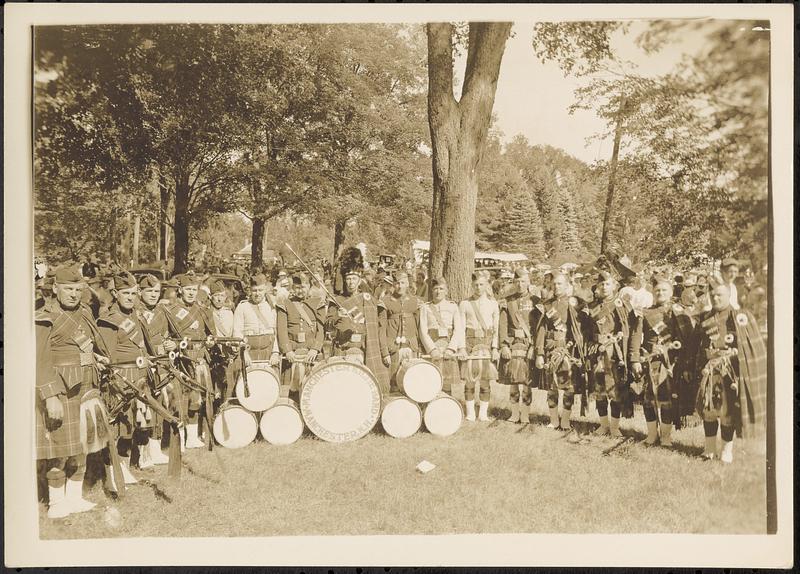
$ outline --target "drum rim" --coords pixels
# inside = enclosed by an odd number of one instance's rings
[[[240,373],[235,382],[233,396],[238,400],[241,405],[249,410],[256,412],[263,412],[275,405],[280,396],[281,381],[278,373],[267,363],[266,364],[262,363],[261,365],[267,368],[251,369],[255,370],[268,372],[272,374],[272,379],[275,384],[276,391],[276,400],[264,408],[249,408],[244,405],[243,401],[249,401],[252,399],[248,398],[243,399],[239,396],[240,388],[242,393],[244,392],[244,380]],[[248,367],[248,373],[253,366]]]
[[[422,410],[417,402],[410,398],[405,396],[396,396],[389,398],[387,398],[382,406],[380,420],[384,432],[388,435],[394,438],[407,438],[414,435],[422,428],[423,422],[423,414]],[[400,401],[405,403],[409,403],[416,408],[419,418],[419,422],[415,430],[411,433],[407,435],[394,435],[387,430],[385,426],[383,416],[389,406],[393,403]]]
[[[344,442],[351,442],[362,438],[371,432],[380,420],[384,399],[376,376],[364,364],[349,361],[342,357],[332,357],[327,360],[316,365],[309,373],[303,383],[299,396],[299,408],[304,425],[316,436],[322,440],[335,443]],[[346,365],[367,374],[374,391],[373,395],[377,397],[378,407],[376,415],[369,425],[364,425],[364,429],[358,434],[340,441],[335,438],[341,435],[347,435],[351,433],[334,433],[329,431],[323,432],[322,426],[309,424],[303,399],[309,387],[308,383],[319,377],[319,373],[331,365]]]
[[[292,444],[301,438],[305,430],[306,425],[299,408],[295,403],[295,405],[284,403],[274,405],[262,413],[261,419],[258,422],[257,434],[260,434],[262,438],[270,444],[281,446],[284,445]],[[265,415],[270,411],[280,406],[281,407],[288,407],[297,412],[300,424],[300,431],[298,434],[296,439],[288,443],[284,442],[277,443],[270,440],[264,432],[262,424],[266,419]],[[290,402],[292,400],[287,398]]]
[[[225,448],[233,448],[223,444],[223,442],[217,435],[216,430],[217,422],[223,413],[227,411],[234,410],[241,411],[246,414],[250,415],[250,419],[254,422],[256,432],[252,439],[247,443],[241,446],[233,447],[234,448],[242,448],[252,443],[257,438],[260,428],[260,422],[255,413],[249,410],[241,404],[234,404],[229,401],[222,404],[212,423],[211,428],[214,439],[222,446]]]
[[[464,417],[463,409],[459,401],[450,395],[442,393],[426,404],[423,414],[423,424],[429,433],[439,436],[450,436],[458,430],[463,423]],[[438,433],[433,433],[426,422],[426,415],[430,406],[437,400],[442,400],[446,399],[454,403],[458,408],[458,412],[460,413],[459,424],[455,431],[452,433],[445,435]]]

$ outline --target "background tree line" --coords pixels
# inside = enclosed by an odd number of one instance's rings
[[[559,63],[565,74],[582,80],[571,109],[590,109],[606,120],[609,129],[595,137],[616,139],[613,156],[589,165],[556,148],[531,144],[521,135],[505,141],[491,126],[494,87],[510,25],[167,25],[44,27],[35,30],[35,240],[37,253],[64,260],[96,253],[122,262],[171,259],[179,272],[200,255],[226,256],[251,240],[254,267],[261,264],[265,250],[289,238],[304,255],[332,257],[345,242],[366,241],[374,251],[405,253],[410,239],[432,236],[432,270],[471,268],[471,248],[520,251],[539,261],[591,260],[599,253],[605,235],[635,259],[687,262],[698,254],[747,256],[757,268],[766,261],[767,215],[767,136],[769,37],[754,21],[709,23],[654,22],[636,40],[644,51],[659,51],[689,27],[703,27],[705,48],[660,77],[647,76],[614,54],[612,38],[627,31],[623,23],[552,23],[533,26],[530,56]],[[452,198],[460,196],[471,213],[462,231],[442,210],[455,209]],[[468,54],[460,100],[452,94],[458,50]],[[442,172],[442,157],[462,158]],[[445,235],[459,236],[456,246]]]

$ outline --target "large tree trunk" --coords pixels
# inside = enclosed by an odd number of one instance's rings
[[[190,197],[189,176],[188,172],[184,173],[179,173],[176,178],[175,199],[174,238],[174,274],[184,273],[188,268],[189,242],[189,226],[190,222],[189,205]]]
[[[332,261],[336,261],[338,257],[344,242],[345,229],[346,225],[346,221],[337,221],[334,226],[334,234],[333,257]]]
[[[263,266],[263,260],[265,236],[266,222],[263,217],[258,216],[253,219],[253,224],[251,238],[251,270],[257,269]]]
[[[427,24],[429,89],[428,94],[428,109],[433,155],[433,201],[429,271],[429,278],[444,276],[448,283],[451,297],[457,300],[466,298],[470,291],[470,278],[474,267],[475,213],[477,202],[477,171],[482,155],[490,121],[501,61],[511,27],[511,23],[470,23],[468,53],[461,100],[457,102],[453,94],[453,25],[445,23]]]
[[[141,219],[141,215],[137,212],[134,218],[133,226],[132,249],[131,255],[132,261],[132,265],[138,265],[139,261],[139,245],[140,241]]]
[[[170,195],[166,178],[162,175],[159,176],[158,184],[160,199],[160,206],[158,218],[159,239],[158,260],[166,260],[168,257],[169,231],[169,226],[167,216]]]
[[[605,253],[608,243],[610,220],[612,210],[617,171],[619,150],[622,132],[623,114],[625,99],[622,98],[617,115],[614,140],[610,165],[610,169],[605,208],[603,219],[600,253]]]

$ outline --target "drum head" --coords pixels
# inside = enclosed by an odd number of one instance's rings
[[[213,427],[214,437],[220,445],[231,449],[244,447],[254,441],[258,432],[258,425],[255,415],[239,405],[226,404],[222,407],[214,420]]]
[[[419,430],[422,422],[422,418],[420,410],[416,403],[405,397],[399,397],[389,401],[384,407],[382,412],[381,419],[382,426],[386,433],[395,438],[406,438],[411,436]]]
[[[295,443],[301,436],[304,428],[304,424],[299,410],[294,404],[280,402],[263,413],[260,422],[260,429],[262,437],[271,444],[276,445],[285,445]]]
[[[241,405],[251,411],[262,412],[274,405],[279,397],[280,391],[280,383],[277,374],[269,367],[265,365],[252,365],[247,371],[248,386],[245,394],[244,378],[240,375],[236,384],[235,395]]]
[[[426,428],[430,433],[440,436],[449,436],[455,433],[461,426],[463,414],[461,406],[456,400],[448,396],[441,396],[428,403],[425,409],[423,420]]]
[[[305,381],[301,394],[301,410],[304,421],[309,428],[317,437],[330,442],[343,442],[355,440],[365,435],[374,427],[380,415],[381,395],[376,380],[370,371],[362,365],[340,360],[333,360],[314,369]]]
[[[429,362],[420,360],[409,365],[403,374],[402,385],[403,391],[408,397],[417,402],[424,403],[431,401],[442,391],[442,376],[438,368],[433,364]]]

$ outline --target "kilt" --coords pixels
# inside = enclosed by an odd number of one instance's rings
[[[731,386],[731,380],[715,372],[712,376],[711,384],[701,386],[697,394],[696,405],[697,412],[705,422],[713,422],[719,419],[719,423],[724,426],[740,427],[741,410],[738,396]],[[707,397],[711,404],[710,409],[706,402]]]
[[[661,379],[662,371],[666,367],[659,361],[653,361],[650,365],[645,367],[645,385],[643,391],[642,401],[643,405],[655,407],[665,407],[670,408],[672,404],[672,394],[673,380],[672,376],[668,374],[664,380],[657,384],[654,384]]]
[[[60,396],[64,412],[62,422],[57,426],[53,425],[46,415],[45,402],[37,398],[36,415],[36,459],[41,460],[68,457],[84,454],[80,433],[80,411],[81,399],[86,392],[96,387],[97,375],[94,367],[67,366],[69,367],[55,367],[56,372],[63,380],[67,389],[66,396]]]
[[[529,385],[530,369],[530,361],[527,355],[528,345],[525,341],[515,341],[511,346],[512,357],[506,360],[501,358],[499,364],[499,383],[512,385],[519,384]]]
[[[406,347],[403,347],[390,354],[390,364],[389,368],[390,382],[390,392],[399,392],[398,384],[396,378],[399,370],[403,362],[407,359],[412,359],[417,357],[417,353],[410,348]]]
[[[624,365],[617,364],[607,355],[603,354],[599,358],[594,370],[592,397],[596,399],[603,400],[608,399],[614,402],[623,403],[628,399],[628,393],[627,378],[625,372]]]
[[[299,363],[293,367],[293,363],[287,360],[283,360],[281,367],[281,386],[292,392],[299,392],[303,381],[310,372],[312,365]],[[296,349],[295,354],[298,359],[304,360],[309,349]]]
[[[460,361],[460,371],[461,379],[467,383],[473,383],[495,381],[499,378],[497,369],[491,360],[490,351],[491,337],[486,337],[480,338],[466,336],[466,349],[468,354],[473,355],[486,355],[487,359],[476,359]]]
[[[250,346],[249,351],[250,359],[253,361],[268,361],[272,353],[274,347],[275,335],[250,335],[247,337],[248,345]]]

